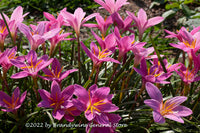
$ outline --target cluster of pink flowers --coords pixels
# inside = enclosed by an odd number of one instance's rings
[[[123,20],[118,12],[122,6],[128,4],[127,0],[93,0],[99,4],[111,14],[105,19],[98,12],[85,17],[86,13],[81,8],[77,8],[73,14],[69,13],[65,7],[56,17],[44,11],[44,15],[48,21],[41,21],[36,25],[26,25],[22,23],[24,18],[28,13],[24,14],[21,6],[17,7],[12,14],[10,19],[4,14],[7,23],[14,41],[16,41],[17,32],[21,31],[28,40],[30,49],[27,55],[21,56],[17,56],[17,47],[9,48],[4,51],[4,41],[8,33],[4,20],[0,16],[0,64],[3,69],[3,76],[13,65],[21,71],[14,74],[9,78],[15,79],[19,79],[31,76],[35,82],[38,77],[44,80],[52,81],[51,86],[51,93],[44,89],[37,90],[43,100],[38,103],[38,107],[48,108],[52,108],[52,116],[59,121],[63,118],[70,122],[74,122],[74,117],[80,115],[83,111],[85,117],[90,123],[101,124],[114,124],[119,122],[121,118],[118,114],[111,113],[119,109],[116,105],[112,103],[113,94],[110,94],[110,87],[102,87],[98,88],[98,84],[94,84],[87,89],[77,84],[69,86],[62,90],[61,84],[63,80],[71,73],[78,71],[78,69],[72,69],[64,71],[64,67],[57,58],[52,58],[58,43],[65,40],[74,40],[75,38],[66,38],[73,33],[66,33],[63,29],[64,26],[71,26],[74,30],[76,34],[76,38],[80,37],[80,29],[82,26],[98,28],[101,33],[101,37],[91,29],[92,34],[98,43],[91,42],[89,49],[82,41],[80,44],[82,48],[93,63],[93,68],[98,71],[104,62],[112,62],[118,64],[125,64],[128,54],[134,54],[134,64],[131,68],[142,76],[142,83],[145,87],[151,99],[145,100],[144,103],[153,109],[153,113],[154,121],[160,123],[165,123],[164,117],[183,123],[184,121],[180,118],[193,114],[189,108],[179,105],[187,99],[185,91],[185,96],[179,96],[169,99],[163,103],[163,98],[161,93],[158,88],[153,85],[153,83],[162,84],[169,84],[170,82],[165,80],[171,76],[174,70],[186,85],[199,80],[200,78],[197,74],[200,68],[200,54],[196,56],[197,52],[200,48],[200,39],[197,37],[200,36],[199,27],[195,28],[190,32],[183,27],[176,34],[166,30],[169,33],[168,38],[174,37],[179,39],[178,44],[169,44],[172,46],[181,49],[188,54],[190,64],[186,68],[185,64],[179,63],[171,65],[166,59],[163,62],[166,72],[158,59],[157,55],[151,55],[154,51],[153,47],[146,48],[146,42],[143,42],[143,35],[146,29],[162,22],[165,18],[161,17],[156,17],[147,19],[147,13],[142,9],[138,11],[137,16],[133,13],[127,11],[127,18]],[[26,90],[21,96],[18,86],[14,91],[11,98],[4,92],[0,90],[0,106],[6,108],[1,111],[14,112],[22,105],[28,92]],[[85,132],[115,132],[115,127],[96,127],[91,129],[87,127]],[[49,56],[45,54],[38,58],[40,54],[36,52],[46,41],[50,41]],[[85,22],[95,17],[97,24],[89,24]],[[139,34],[136,36],[131,28],[137,28]],[[122,36],[123,33],[128,31],[132,34],[128,36]],[[110,25],[114,25],[114,30],[108,31]],[[150,68],[147,64],[147,60],[151,63]],[[115,52],[116,60],[113,56]],[[44,75],[38,72],[42,71]],[[96,80],[98,80],[98,72],[97,76]]]

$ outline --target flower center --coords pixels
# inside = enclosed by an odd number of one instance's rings
[[[5,31],[6,27],[7,26],[2,26],[0,30],[0,33],[3,33]]]
[[[94,111],[95,110],[99,112],[102,112],[96,107],[100,105],[106,104],[107,103],[103,102],[105,99],[99,101],[93,104],[92,103],[90,95],[90,89],[88,93],[89,93],[89,105],[85,111],[86,112],[89,110],[91,110],[92,115]]]
[[[191,44],[187,41],[185,41],[183,42],[187,48],[188,47],[194,49],[196,44],[196,38],[194,41],[193,40]]]
[[[59,109],[64,102],[64,97],[63,97],[60,99],[58,99],[58,96],[56,91],[56,98],[54,99],[50,97],[49,98],[52,103],[53,104],[49,105],[55,108],[54,110],[54,113]]]
[[[12,99],[11,103],[4,99],[3,98],[3,102],[7,105],[7,108],[12,109],[14,109],[17,105],[18,100],[19,102],[19,98],[18,96],[16,100],[15,101],[15,97],[13,92]]]
[[[163,101],[162,103],[160,111],[160,113],[162,116],[166,115],[170,113],[174,113],[173,112],[172,110],[175,103],[169,104],[171,105],[166,106],[166,102],[168,101],[165,101],[163,105]]]

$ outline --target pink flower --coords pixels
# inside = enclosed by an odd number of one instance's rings
[[[196,53],[200,48],[200,40],[199,35],[200,37],[200,32],[195,32],[195,35],[194,32],[190,32],[192,33],[188,32],[184,27],[180,32],[181,33],[179,33],[182,38],[182,42],[178,42],[178,44],[176,44],[170,43],[171,46],[175,47],[184,51],[188,53],[191,58],[191,50],[192,50]]]
[[[129,4],[130,3],[126,1],[128,0],[115,0],[117,1],[113,0],[103,0],[105,1],[99,0],[94,0],[94,1],[102,6],[102,7],[99,8],[104,8],[105,9],[111,14],[112,14],[120,10],[120,8],[124,5]]]
[[[133,68],[134,70],[142,76],[143,84],[147,83],[145,82],[158,83],[166,84],[170,83],[167,81],[163,81],[165,80],[171,76],[172,74],[168,72],[169,73],[164,73],[162,70],[161,72],[158,65],[153,65],[149,68],[147,68],[147,66],[145,58],[144,58],[141,60],[140,69],[138,69],[134,67]]]
[[[9,25],[9,30],[10,28],[11,35],[15,43],[16,40],[17,32],[17,27],[18,23],[22,23],[22,20],[23,22],[25,16],[29,14],[30,13],[25,13],[23,16],[23,8],[20,6],[18,6],[13,12],[11,15],[10,20],[9,17],[5,14],[3,14],[5,18],[8,25]],[[0,20],[3,20],[2,16],[0,14]]]
[[[23,70],[23,71],[17,73],[12,75],[11,78],[16,79],[23,78],[29,76],[36,77],[38,72],[48,66],[53,60],[53,59],[48,60],[48,56],[47,55],[43,55],[40,59],[37,59],[37,55],[35,51],[34,50],[30,50],[28,54],[25,58],[26,58],[26,62],[18,60],[10,60],[11,63],[15,66]]]
[[[24,61],[24,58],[22,56],[18,56],[18,58],[16,55],[17,51],[17,47],[13,47],[12,49],[7,49],[1,54],[0,59],[0,64],[3,68],[3,69],[7,71],[12,65],[13,67],[13,64],[9,61],[11,60],[15,60],[16,59],[17,60]]]
[[[45,33],[44,34],[45,30],[45,23],[39,23],[36,28],[36,26],[32,25],[30,26],[34,29],[33,30],[32,32],[31,29],[26,25],[22,23],[21,22],[18,26],[19,30],[26,36],[29,41],[31,48],[31,50],[36,50],[38,47],[40,45],[44,43],[45,43],[45,41],[53,37],[57,34],[59,33],[60,29],[61,28],[56,28]]]
[[[52,69],[45,68],[41,70],[45,73],[45,77],[41,76],[38,76],[46,80],[50,80],[51,81],[55,80],[59,83],[71,73],[76,72],[74,71],[78,71],[77,69],[73,69],[66,71],[62,72],[63,68],[63,65],[62,68],[58,60],[58,59],[54,58],[54,59],[52,63]]]
[[[64,20],[63,16],[62,16],[60,12],[57,17],[56,19],[52,14],[51,14],[47,12],[43,12],[43,15],[49,20],[49,21],[47,21],[44,21],[48,23],[49,23],[49,22],[50,21],[50,22],[50,23],[54,24],[54,23],[58,23],[58,27],[60,28],[63,26],[61,25],[66,25],[67,27],[67,25]],[[59,12],[66,11],[66,8],[64,8],[64,9]]]
[[[113,112],[119,109],[118,107],[113,104],[112,104],[111,100],[113,96],[113,95],[108,93],[110,93],[110,88],[108,87],[104,87],[98,88],[96,84],[93,84],[88,90],[88,92],[86,89],[79,85],[75,85],[74,87],[75,92],[74,93],[77,97],[77,99],[73,99],[73,102],[74,104],[79,110],[84,111],[85,115],[86,118],[90,121],[94,120],[95,121],[100,124],[109,124],[109,118],[106,113]]]
[[[159,23],[163,21],[165,19],[162,17],[155,17],[148,20],[147,21],[147,16],[146,12],[142,9],[140,9],[137,15],[139,16],[137,17],[134,15],[135,14],[128,11],[127,10],[127,14],[134,20],[135,24],[136,28],[137,27],[139,31],[139,39],[141,42],[143,34],[146,29]]]
[[[199,81],[200,80],[200,76],[197,75],[198,71],[198,68],[195,67],[191,70],[189,70],[189,69],[184,66],[186,65],[181,64],[181,67],[179,71],[177,70],[175,70],[176,72],[180,77],[184,83],[189,84],[193,82]]]
[[[108,56],[112,54],[113,52],[107,49],[104,49],[102,52],[98,46],[97,48],[97,46],[93,41],[90,45],[90,47],[91,51],[89,51],[87,47],[81,42],[81,46],[88,56],[89,57],[90,57],[93,62],[93,66],[97,67],[103,62],[111,61],[112,62],[120,64],[120,62],[112,58],[108,57]]]
[[[77,8],[74,13],[75,14],[72,14],[64,10],[63,9],[60,13],[63,17],[66,23],[67,23],[74,28],[74,29],[76,33],[77,37],[79,37],[80,32],[80,28],[85,22],[94,17],[98,14],[94,13],[90,15],[85,18],[84,18],[86,14],[87,13],[83,12],[82,8]]]
[[[4,21],[5,20],[0,20],[0,49],[2,53],[4,50],[4,43],[5,39],[8,34],[8,29],[7,31],[6,25]]]
[[[178,33],[176,34],[168,30],[165,30],[165,32],[167,32],[169,34],[171,35],[167,35],[166,38],[176,38],[181,42],[183,42],[184,38],[180,35],[182,34],[185,29],[186,31],[186,28],[185,27],[181,27],[181,29],[176,31]],[[189,33],[193,35],[196,33],[200,30],[200,26],[195,28]]]
[[[0,106],[5,108],[7,109],[1,109],[2,111],[7,112],[14,112],[21,107],[22,104],[25,99],[27,91],[25,91],[20,97],[20,91],[18,87],[17,87],[12,94],[12,97],[8,96],[7,94],[2,91],[0,91]]]
[[[99,44],[101,46],[102,50],[108,49],[109,50],[114,51],[116,48],[117,43],[116,42],[116,38],[114,33],[112,33],[108,35],[104,38],[105,37],[101,38],[95,33],[95,32],[91,30],[92,33]]]
[[[153,109],[153,117],[155,122],[160,123],[165,123],[165,118],[166,118],[182,123],[184,123],[183,119],[180,117],[185,117],[190,115],[192,114],[192,110],[184,106],[179,105],[188,99],[184,96],[179,96],[173,97],[167,100],[163,103],[163,98],[161,93],[158,88],[151,83],[147,82],[146,85],[146,89],[151,99],[148,99],[144,101],[145,104],[149,106]]]
[[[112,19],[112,20],[115,26],[116,25],[121,31],[122,29],[122,33],[126,31],[131,31],[129,32],[134,33],[134,31],[129,28],[131,28],[135,25],[132,25],[132,18],[129,16],[128,16],[124,19],[122,18],[118,12],[116,12],[111,15]]]
[[[106,35],[107,30],[109,26],[113,23],[112,20],[111,16],[105,18],[105,20],[101,15],[97,14],[99,15],[96,15],[96,18],[97,24],[83,24],[83,26],[90,27],[96,27],[100,30],[102,34],[102,38],[104,38]]]
[[[133,34],[134,35],[126,36],[122,37],[118,39],[116,39],[118,45],[119,51],[119,57],[123,57],[126,53],[134,49],[135,48],[139,48],[137,49],[142,48],[143,48],[143,46],[147,43],[145,42],[136,42],[135,39],[135,35]]]
[[[72,85],[69,86],[62,91],[61,90],[59,84],[55,81],[53,81],[51,87],[51,94],[45,90],[43,89],[38,90],[42,99],[42,100],[38,105],[38,107],[51,108],[53,108],[54,109],[52,113],[53,117],[56,119],[60,120],[64,117],[65,113],[65,110],[68,109],[73,106],[71,99],[73,95],[74,90],[74,86]]]

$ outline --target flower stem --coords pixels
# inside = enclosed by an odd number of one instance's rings
[[[33,79],[34,84],[33,87],[33,91],[35,92],[36,98],[38,102],[40,101],[39,96],[37,89],[38,88],[37,81],[37,77],[36,76],[32,77]]]
[[[79,68],[78,74],[79,80],[79,84],[81,84],[81,66],[80,53],[80,42],[79,35],[77,35],[78,49],[78,70]]]
[[[190,91],[190,89],[189,84],[184,83],[184,96],[187,96],[189,91]]]
[[[97,84],[99,72],[100,67],[98,66],[96,69],[96,75],[95,80],[95,84]]]

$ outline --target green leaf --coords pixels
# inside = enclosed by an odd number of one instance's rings
[[[162,14],[162,17],[167,18],[176,14],[176,11],[172,10],[168,10],[170,11],[167,11]]]
[[[179,4],[180,3],[176,2],[171,4],[166,4],[165,9],[167,10],[175,8],[179,9]]]

